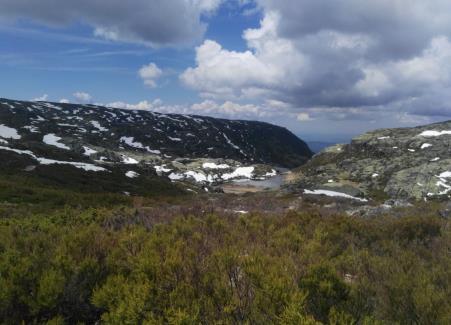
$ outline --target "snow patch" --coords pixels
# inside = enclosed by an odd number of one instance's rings
[[[99,152],[86,146],[83,146],[84,151],[83,155],[87,156],[91,156],[91,155],[96,153]]]
[[[271,172],[267,172],[265,175],[265,177],[273,177],[277,175],[277,171],[273,169],[272,168]]]
[[[122,162],[126,164],[137,164],[139,163],[136,159],[123,155],[120,157],[122,158]]]
[[[57,136],[54,134],[48,134],[43,137],[43,142],[49,145],[57,147],[61,149],[67,150],[71,150],[69,149],[71,148],[64,144],[59,142],[62,138]]]
[[[17,140],[22,138],[21,137],[18,133],[16,129],[8,127],[2,124],[0,124],[0,137],[5,138],[13,139]]]
[[[172,174],[168,175],[168,178],[174,181],[177,180],[179,180],[184,179],[184,175],[175,173],[170,173]]]
[[[419,134],[419,136],[428,137],[435,137],[445,135],[451,135],[451,130],[435,131],[437,130],[426,130],[428,131],[423,131],[423,132]]]
[[[163,166],[154,166],[156,172],[159,173],[166,173],[171,171],[171,169],[165,168],[165,165],[161,165]]]
[[[334,191],[326,190],[319,190],[321,189],[313,190],[309,190],[305,189],[304,192],[304,194],[320,195],[324,195],[332,197],[341,197],[356,200],[363,202],[367,202],[368,200],[360,198],[354,197],[350,195],[343,193]]]
[[[39,129],[37,127],[33,126],[24,126],[23,129],[27,129],[28,130],[32,133],[40,133]]]
[[[102,132],[107,131],[109,131],[109,129],[102,127],[98,121],[91,121],[90,123],[97,129]]]
[[[39,162],[40,164],[44,165],[61,164],[66,165],[70,165],[80,169],[82,169],[86,171],[108,171],[108,170],[102,167],[97,166],[93,164],[86,163],[80,162],[76,162],[62,161],[50,159],[46,158],[38,157],[32,152],[28,150],[20,150],[7,147],[0,146],[0,149],[3,150],[11,151],[20,154],[24,154],[30,156]]]
[[[120,138],[120,142],[124,143],[131,147],[139,149],[144,149],[148,151],[150,153],[157,154],[161,154],[161,151],[159,150],[153,150],[148,147],[149,146],[145,146],[141,143],[134,140],[134,137],[128,137],[124,136]]]
[[[425,143],[421,145],[421,149],[426,149],[424,148],[432,147],[432,144],[426,143]]]
[[[230,166],[226,164],[219,164],[208,162],[207,163],[203,163],[202,167],[205,169],[225,169],[230,168]]]
[[[231,173],[227,173],[222,175],[222,179],[226,180],[234,178],[242,177],[247,178],[252,178],[254,169],[254,167],[238,167],[235,171]]]
[[[125,176],[131,178],[135,178],[140,176],[141,175],[136,172],[132,171],[127,171],[125,174]]]

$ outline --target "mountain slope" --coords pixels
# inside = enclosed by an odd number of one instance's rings
[[[355,196],[417,199],[432,198],[449,198],[451,194],[451,121],[412,128],[384,129],[373,131],[354,138],[350,144],[332,146],[315,155],[313,159],[299,169],[295,176],[297,180],[288,186],[292,190],[306,189],[311,190],[331,190]]]
[[[312,153],[306,144],[284,128],[261,122],[245,121],[233,121],[208,117],[125,110],[89,105],[61,104],[42,102],[29,102],[0,99],[0,154],[4,157],[9,156],[5,163],[13,157],[22,159],[22,170],[32,173],[50,167],[54,169],[76,169],[90,173],[109,174],[120,173],[127,181],[134,182],[145,176],[165,176],[174,181],[191,181],[204,184],[212,184],[236,178],[263,178],[274,174],[273,166],[292,167],[303,164],[311,157]]]

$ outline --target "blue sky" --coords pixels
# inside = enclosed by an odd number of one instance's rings
[[[364,7],[357,0],[321,2],[309,0],[133,0],[126,2],[115,0],[71,0],[65,1],[43,0],[31,7],[26,0],[0,0],[0,97],[29,100],[44,99],[51,101],[89,102],[124,108],[136,108],[178,113],[187,113],[237,119],[255,119],[283,125],[307,140],[346,141],[352,136],[374,128],[411,126],[449,119],[451,115],[451,41],[451,4],[444,0],[380,1],[368,0]]]
[[[58,101],[62,98],[74,100],[71,96],[74,92],[81,91],[91,94],[95,101],[108,103],[116,101],[137,102],[146,99],[152,100],[158,98],[169,104],[185,104],[199,101],[197,92],[181,85],[177,76],[194,63],[196,43],[187,45],[154,48],[140,44],[112,41],[96,38],[93,34],[92,28],[81,23],[76,23],[55,27],[50,27],[28,20],[21,19],[12,23],[0,25],[0,59],[0,66],[3,76],[0,81],[1,96],[27,100],[47,94],[50,100]],[[240,51],[245,50],[246,46],[241,36],[244,29],[258,27],[261,14],[245,15],[241,14],[247,7],[231,7],[223,5],[213,14],[205,15],[200,18],[209,25],[203,37],[217,41],[230,49]],[[156,90],[145,87],[138,75],[137,70],[152,61],[165,71]]]

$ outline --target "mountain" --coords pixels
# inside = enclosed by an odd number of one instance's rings
[[[72,175],[75,171],[91,175],[87,178],[101,178],[100,185],[109,179],[108,186],[119,187],[111,182],[111,176],[115,174],[114,182],[141,182],[144,189],[147,185],[142,179],[160,176],[166,180],[187,182],[210,185],[238,178],[264,178],[275,174],[278,167],[294,167],[305,163],[312,155],[308,145],[284,128],[261,122],[218,119],[194,115],[164,114],[148,111],[126,110],[90,105],[81,105],[44,102],[31,102],[0,99],[0,153],[3,158],[1,163],[4,170],[14,169],[31,174],[41,174],[46,170],[45,177],[52,178],[61,168]],[[60,177],[59,182],[64,181],[64,177]]]
[[[364,134],[353,139],[350,144],[340,144],[325,149],[316,155],[306,164],[295,171],[292,176],[293,181],[286,188],[294,192],[305,188],[307,193],[321,193],[336,192],[340,195],[364,198],[395,199],[427,199],[440,198],[449,199],[451,194],[451,121],[411,128],[381,129]]]

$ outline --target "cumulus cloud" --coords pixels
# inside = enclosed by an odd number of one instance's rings
[[[209,14],[219,7],[223,0],[131,0],[127,1],[119,0],[68,0],[64,1],[46,0],[40,0],[38,4],[32,6],[28,0],[0,0],[0,19],[13,20],[24,18],[30,18],[37,22],[53,25],[65,25],[75,22],[81,22],[92,26],[96,36],[116,41],[137,42],[154,46],[190,43],[201,38],[207,26],[201,20],[202,15]]]
[[[83,103],[88,103],[92,100],[92,96],[88,93],[79,91],[74,93],[73,96],[78,102]]]
[[[181,81],[189,87],[198,91],[205,98],[228,100],[250,100],[254,102],[273,103],[281,102],[298,112],[297,120],[320,119],[364,119],[373,120],[389,114],[403,123],[408,122],[407,115],[411,117],[410,122],[423,120],[419,116],[450,116],[449,97],[447,90],[451,88],[451,2],[445,0],[417,1],[367,0],[364,5],[358,0],[317,1],[313,0],[255,0],[262,11],[263,17],[259,28],[244,30],[243,37],[248,49],[244,51],[234,51],[226,49],[218,42],[207,40],[196,49],[196,65],[185,70],[180,77]]]
[[[151,101],[144,100],[134,104],[132,104],[120,101],[109,103],[104,106],[115,108],[133,110],[154,110],[161,106],[163,102],[159,99],[155,99],[157,100]],[[103,105],[101,104],[97,104],[101,106]]]
[[[278,37],[276,31],[280,16],[275,13],[270,13],[262,21],[260,29],[250,29],[245,31],[243,36],[249,46],[249,50],[244,52],[230,51],[222,48],[220,44],[211,40],[207,40],[196,49],[196,67],[187,69],[180,78],[187,86],[199,90],[204,97],[219,98],[252,98],[276,90],[280,87],[291,86],[297,84],[299,76],[302,72],[305,62],[303,55],[295,49],[292,42]]]
[[[310,121],[313,119],[310,116],[310,115],[311,114],[304,112],[297,114],[297,120],[303,122]]]
[[[164,113],[185,114],[211,116],[220,118],[237,119],[260,120],[270,121],[274,117],[288,116],[296,118],[296,113],[292,112],[288,109],[283,109],[266,104],[262,105],[250,104],[244,104],[231,101],[219,101],[208,99],[188,105],[174,104],[172,105],[166,104],[160,99],[156,99],[151,101],[147,100],[143,100],[136,103],[131,103],[120,101],[113,102],[105,104],[103,103],[96,103],[95,105],[122,109],[135,110],[143,110]]]
[[[149,64],[144,66],[138,71],[139,75],[142,79],[145,85],[149,86],[150,88],[154,88],[157,86],[156,81],[156,79],[160,78],[163,72],[155,63],[151,63]]]
[[[44,94],[41,96],[33,99],[33,101],[47,101],[49,97],[48,94]]]

